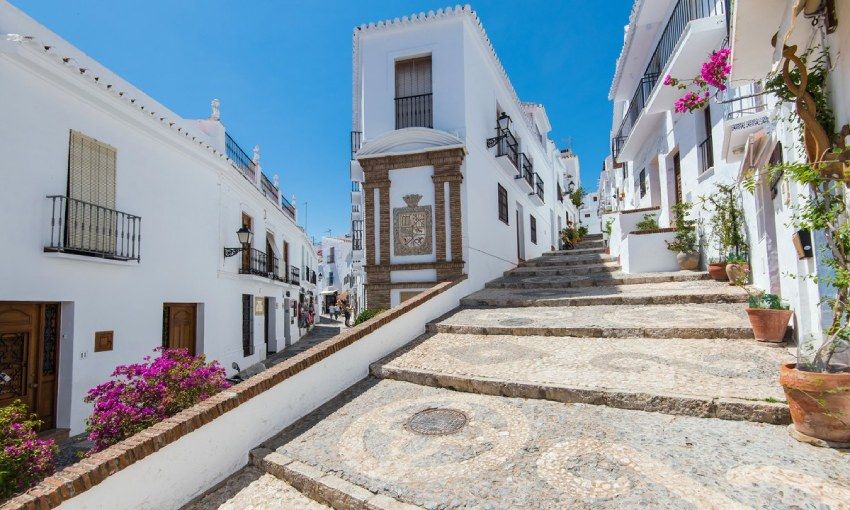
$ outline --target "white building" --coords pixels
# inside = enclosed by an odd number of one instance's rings
[[[793,26],[793,38],[787,44],[798,43],[801,53],[814,46],[829,46],[835,55],[847,51],[846,25],[827,33],[829,10],[838,19],[850,17],[850,2],[824,2],[822,11],[792,21],[792,0],[736,2],[730,13],[730,2],[719,0],[635,0],[610,92],[614,113],[611,132],[612,155],[606,159],[599,187],[604,212],[602,222],[613,220],[611,253],[620,257],[624,270],[632,272],[678,270],[674,252],[667,250],[663,241],[672,239],[673,205],[680,201],[694,204],[692,216],[707,226],[711,213],[699,206],[700,198],[716,192],[716,183],[737,183],[754,172],[758,178],[755,194],[739,188],[754,286],[781,296],[795,312],[797,336],[820,335],[823,314],[819,311],[820,290],[808,277],[824,271],[816,257],[819,234],[814,235],[812,255],[799,258],[793,243],[792,210],[803,191],[767,177],[766,166],[776,162],[805,160],[798,127],[786,121],[794,106],[762,92],[763,79],[776,67],[782,55],[771,46],[772,35]],[[674,113],[674,101],[684,92],[661,83],[666,75],[684,79],[697,75],[703,62],[724,45],[732,47],[732,73],[728,90],[712,97],[707,108],[691,113]],[[846,84],[850,78],[850,68],[840,58],[831,76],[836,124],[841,127],[850,117]],[[655,215],[661,228],[653,234],[632,235],[636,223],[647,214]],[[703,229],[700,238],[703,268],[711,258],[720,256]]]
[[[344,300],[348,303],[354,304],[357,300],[356,288],[353,283],[351,274],[353,265],[352,252],[352,238],[348,235],[343,236],[326,236],[321,239],[321,261],[319,269],[319,285],[320,303],[324,308],[340,300]]]
[[[582,202],[582,206],[579,211],[579,220],[581,225],[585,226],[588,230],[588,234],[601,234],[601,219],[599,214],[600,210],[599,197],[599,192],[592,192],[584,196]]]
[[[361,211],[353,220],[355,247],[361,231],[358,221],[363,221],[362,252],[355,250],[355,261],[361,261],[366,275],[365,288],[367,305],[372,308],[387,308],[436,283],[466,274],[478,286],[522,261],[558,246],[558,230],[565,225],[567,213],[576,218],[577,211],[562,195],[565,167],[557,147],[547,136],[551,128],[545,109],[541,104],[520,102],[476,14],[466,6],[356,27],[353,38],[353,100],[351,173],[353,206]]]
[[[5,220],[0,227],[4,262],[0,269],[0,329],[5,346],[1,369],[12,379],[0,394],[0,406],[17,397],[31,406],[45,422],[45,427],[81,432],[90,407],[82,401],[88,389],[108,379],[115,365],[137,362],[160,346],[183,347],[219,361],[229,370],[234,361],[245,367],[300,338],[294,313],[298,299],[309,300],[314,291],[316,256],[303,230],[296,225],[296,210],[261,169],[258,147],[250,157],[224,129],[216,100],[209,119],[189,120],[181,118],[6,2],[0,2],[0,148],[5,186],[0,187],[0,210]],[[244,225],[251,233],[251,246],[240,245],[237,233]]]

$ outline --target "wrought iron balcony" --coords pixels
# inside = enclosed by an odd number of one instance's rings
[[[727,121],[737,119],[767,111],[767,105],[765,99],[765,93],[762,89],[760,83],[756,82],[737,88],[729,88],[725,91],[723,102],[725,118]]]
[[[280,195],[281,201],[281,205],[285,213],[287,213],[294,221],[296,214],[296,210],[289,200],[287,200],[282,194]]]
[[[261,190],[266,197],[270,200],[277,202],[279,192],[270,179],[263,173],[261,176]]]
[[[699,144],[698,149],[698,157],[699,173],[700,175],[714,166],[712,137],[709,135],[704,141]]]
[[[396,129],[401,129],[411,127],[422,127],[433,128],[433,116],[432,93],[395,98],[395,107]]]
[[[726,12],[725,2],[718,0],[678,0],[668,20],[641,79],[634,94],[615,138],[612,142],[612,152],[616,158],[640,116],[661,75],[687,26],[691,21],[708,17],[721,15]],[[614,149],[620,139],[619,146]]]
[[[505,157],[512,163],[515,168],[519,169],[519,144],[512,132],[508,130],[506,130],[503,138],[500,139],[497,145],[496,157]]]
[[[239,274],[250,274],[267,277],[276,280],[281,281],[282,279],[278,272],[279,264],[278,258],[273,255],[253,248],[250,248],[242,252],[242,264],[239,270]]]
[[[517,179],[521,179],[528,185],[531,190],[534,190],[534,174],[533,165],[524,153],[519,153],[519,163]]]
[[[256,167],[254,164],[252,159],[228,133],[225,133],[225,146],[227,156],[240,171],[252,180],[255,179],[256,173]]]
[[[295,285],[300,285],[300,268],[299,268],[295,266],[291,266],[290,271],[290,277],[289,282]]]
[[[43,250],[47,252],[62,252],[123,261],[133,260],[140,261],[140,229],[141,217],[105,207],[60,195],[49,195],[52,210],[49,241]]]
[[[356,181],[351,181],[351,191],[354,192],[359,192],[361,191],[361,187],[360,182]]]
[[[529,195],[537,201],[539,201],[539,205],[541,205],[545,202],[544,195],[544,184],[542,180],[538,174],[534,172],[533,176],[534,180],[533,191]]]
[[[362,132],[358,131],[350,131],[350,142],[351,160],[355,160],[355,154],[361,147]]]

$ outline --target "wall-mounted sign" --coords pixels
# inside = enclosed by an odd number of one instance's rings
[[[114,343],[114,331],[100,331],[95,333],[94,350],[95,352],[112,351]]]
[[[262,297],[255,297],[254,309],[255,315],[260,316],[265,315],[265,299]]]

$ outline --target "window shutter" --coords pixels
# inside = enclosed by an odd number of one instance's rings
[[[400,61],[396,62],[396,98],[407,97],[431,93],[431,56]]]
[[[68,222],[68,247],[77,249],[101,251],[107,253],[115,253],[117,218],[114,211],[116,205],[116,170],[117,152],[115,148],[73,130],[70,134],[68,192],[69,201],[67,214]]]

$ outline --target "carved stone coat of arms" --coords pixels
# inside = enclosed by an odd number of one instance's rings
[[[432,229],[432,206],[423,206],[417,205],[423,196],[416,193],[402,197],[407,206],[393,209],[394,235],[394,255],[421,255],[430,254],[433,248]]]

